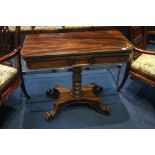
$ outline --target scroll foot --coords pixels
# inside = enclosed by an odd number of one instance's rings
[[[57,87],[50,89],[46,92],[46,94],[47,96],[52,98],[53,99],[58,99],[60,95],[59,91],[55,88]]]
[[[93,106],[95,107],[94,108],[99,112],[108,116],[111,114],[112,110],[111,106],[108,106],[97,104]]]
[[[52,120],[60,114],[60,108],[56,107],[54,107],[54,109],[50,111],[45,113],[45,119],[48,121]]]

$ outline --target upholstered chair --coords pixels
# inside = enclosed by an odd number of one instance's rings
[[[155,87],[155,51],[148,50],[142,49],[140,49],[144,47],[143,44],[143,37],[144,37],[140,31],[130,31],[132,32],[133,40],[131,40],[132,42],[135,46],[132,53],[131,53],[129,61],[127,64],[125,72],[124,77],[121,84],[120,85],[117,90],[120,91],[121,87],[122,88],[128,77],[130,75],[134,78],[138,79],[144,82],[149,84],[154,87]],[[143,27],[139,27],[139,29],[143,30]],[[135,30],[135,27],[134,28]]]
[[[15,43],[16,49],[15,49],[11,52],[9,52],[6,54],[0,57],[0,104],[4,103],[4,102],[10,94],[14,92],[20,85],[24,93],[27,98],[31,98],[30,97],[27,92],[25,88],[24,79],[22,73],[21,65],[21,61],[20,54],[21,46],[16,47],[19,43],[19,39],[17,39],[19,30],[19,27],[16,27],[15,32]],[[4,26],[1,30],[2,30],[0,34],[4,36],[6,34],[4,30],[6,27]]]

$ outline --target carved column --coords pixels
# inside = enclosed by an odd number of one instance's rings
[[[82,75],[81,74],[82,70],[81,67],[73,67],[73,71],[72,82],[72,92],[71,93],[73,97],[79,97],[83,95],[82,86],[82,82],[81,84],[82,79]]]

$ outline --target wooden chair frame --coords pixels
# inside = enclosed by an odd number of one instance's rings
[[[129,61],[127,64],[124,76],[122,82],[118,88],[117,87],[117,91],[120,91],[123,86],[125,83],[129,75],[129,74],[134,78],[139,79],[144,82],[147,83],[152,86],[155,87],[155,77],[149,75],[143,72],[136,69],[133,69],[131,66],[131,61]],[[137,59],[140,55],[138,55],[143,53],[146,54],[148,54],[155,55],[155,51],[148,50],[144,50],[134,47],[133,53],[134,51],[134,53],[130,60],[133,60],[133,61]],[[140,53],[138,54],[136,53]]]
[[[15,59],[15,67],[17,70],[17,72],[15,76],[14,76],[9,80],[1,87],[0,88],[0,103],[3,103],[6,98],[17,89],[17,87],[21,86],[22,89],[24,93],[27,98],[31,98],[30,97],[27,92],[25,87],[24,80],[22,72],[20,51],[22,46],[17,46],[19,43],[19,35],[20,27],[17,27],[15,33],[15,45],[13,46],[18,47],[12,51],[7,54],[1,57],[0,58],[0,64],[5,64],[5,62],[13,58]]]

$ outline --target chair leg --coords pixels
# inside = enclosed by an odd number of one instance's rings
[[[128,62],[126,66],[126,68],[124,76],[121,84],[118,86],[117,91],[120,91],[123,86],[125,83],[129,75],[129,71],[130,65],[129,67],[130,63]]]
[[[26,90],[26,89],[23,77],[22,76],[21,87],[21,88],[27,98],[30,99],[30,97]]]

